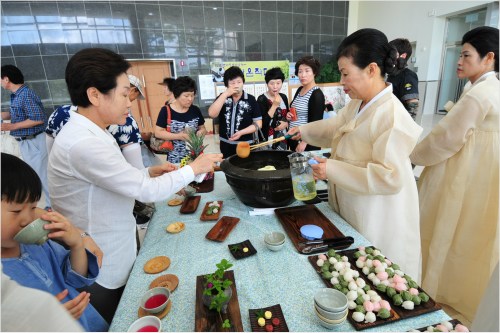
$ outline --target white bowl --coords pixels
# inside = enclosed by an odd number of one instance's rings
[[[265,243],[266,246],[269,250],[274,251],[280,251],[283,247],[285,243],[284,242],[278,245],[274,245],[268,244],[266,241]]]
[[[343,318],[348,311],[348,309],[347,308],[342,311],[338,312],[332,312],[324,310],[315,303],[314,308],[315,306],[315,309],[319,314],[327,320],[339,320]]]
[[[151,326],[155,328],[158,332],[161,331],[161,323],[160,319],[155,316],[145,316],[138,319],[133,323],[132,323],[127,332],[138,332],[139,330],[148,326]],[[154,330],[149,330],[152,331]]]
[[[170,301],[170,290],[164,287],[156,287],[147,291],[143,296],[141,300],[141,308],[145,310],[148,313],[154,314],[163,311]],[[148,304],[146,304],[148,300],[149,299],[154,296],[160,296],[158,295],[166,296],[166,300],[165,300],[160,304],[154,307],[150,307],[146,306]]]
[[[327,319],[322,317],[318,312],[319,311],[315,311],[316,314],[319,321],[322,326],[329,329],[333,329],[337,327],[337,326],[341,324],[346,320],[348,313],[348,311],[346,311],[344,316],[341,319],[337,320],[327,320]]]
[[[278,232],[272,232],[267,234],[266,234],[264,238],[265,243],[271,245],[280,245],[284,243],[285,241],[285,237],[284,233]]]
[[[342,312],[347,308],[348,300],[345,294],[342,293],[342,292],[332,288],[321,288],[315,293],[314,299],[315,303],[321,308],[329,312]]]

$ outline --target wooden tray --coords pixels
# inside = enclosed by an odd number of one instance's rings
[[[277,326],[273,326],[273,332],[289,332],[289,330],[284,317],[280,304],[272,306],[260,309],[249,309],[249,313],[251,328],[253,332],[266,332],[265,326],[262,327],[258,325],[258,321],[257,312],[261,310],[265,312],[266,311],[271,311],[272,315],[271,319],[265,319],[266,323],[272,325],[272,318],[278,318],[280,320],[280,324]]]
[[[462,324],[459,320],[455,319],[450,320],[447,322],[450,322],[453,326],[454,327],[458,324]],[[425,332],[427,329],[427,327],[424,327],[417,329],[418,331]],[[435,326],[440,324],[441,323],[437,323],[432,325],[427,325],[430,326]]]
[[[223,216],[213,227],[207,234],[206,237],[207,239],[219,242],[223,242],[238,223],[240,219],[235,217]]]
[[[223,205],[223,201],[217,201],[219,204],[220,205],[218,213],[209,215],[206,214],[209,207],[209,204],[213,202],[214,201],[210,201],[205,204],[204,208],[200,217],[200,220],[205,221],[215,221],[219,219]]]
[[[387,324],[389,324],[401,319],[398,313],[397,314],[393,308],[392,303],[390,312],[392,316],[386,319],[381,319],[380,317],[376,317],[376,321],[372,323],[357,322],[352,319],[353,310],[349,310],[347,318],[354,327],[358,330],[362,330]],[[322,280],[328,288],[333,288],[332,283],[327,279],[323,279],[321,275],[321,270],[316,264],[318,259],[318,255],[308,256],[309,261]],[[382,297],[382,293],[375,289],[370,285],[371,289],[373,289]],[[368,284],[367,279],[363,277],[363,280]]]
[[[322,228],[324,232],[322,239],[340,237],[345,237],[343,233],[337,229],[337,228],[315,205],[303,205],[292,207],[275,209],[275,213],[283,226],[293,244],[300,253],[300,247],[298,243],[303,242],[308,240],[301,236],[300,229],[303,225],[311,224],[316,225]]]
[[[246,240],[244,241],[239,243],[233,244],[229,244],[228,247],[230,252],[235,259],[240,259],[248,257],[253,255],[257,253],[256,249],[253,246],[250,241],[251,240]],[[233,251],[232,248],[234,246],[239,246],[239,248],[237,251]],[[243,251],[244,246],[248,248],[248,252],[243,252]]]
[[[202,181],[204,182],[198,183],[194,182],[190,184],[193,188],[195,188],[197,193],[205,193],[212,192],[214,189],[214,177],[212,173],[212,177],[209,179]]]
[[[222,331],[222,324],[221,319],[217,311],[208,309],[203,303],[202,299],[203,295],[203,290],[204,274],[196,277],[196,292],[195,315],[195,332],[218,332]],[[229,319],[231,326],[230,331],[235,332],[243,332],[243,329],[235,280],[234,277],[234,271],[231,270],[224,273],[224,277],[232,281],[232,296],[228,305],[227,311],[226,315],[221,313],[222,321]]]
[[[389,302],[396,313],[403,319],[409,318],[432,312],[436,311],[441,309],[442,307],[436,302],[426,293],[429,297],[429,301],[419,305],[415,305],[413,310],[407,310],[400,306],[397,306],[393,304],[392,298],[383,292],[377,291],[377,292],[381,297]],[[358,270],[359,274],[363,277],[365,281],[372,289],[377,290],[373,284],[362,271],[362,269],[359,269],[356,265],[356,260],[354,257],[354,253],[358,251],[356,248],[351,250],[339,251],[338,254],[342,256],[344,255],[348,257],[350,263],[352,268]],[[418,286],[418,292],[426,292]]]
[[[185,198],[183,203],[180,209],[180,213],[183,214],[188,214],[193,213],[197,210],[199,203],[201,199],[201,196],[191,196]]]

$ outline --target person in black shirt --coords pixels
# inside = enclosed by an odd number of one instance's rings
[[[412,48],[408,39],[399,38],[391,41],[389,44],[397,49],[398,54],[398,58],[396,66],[399,70],[392,74],[388,75],[387,82],[391,83],[393,87],[393,93],[403,104],[414,120],[415,119],[419,105],[418,82],[418,75],[407,67],[407,62],[410,58],[412,53]]]

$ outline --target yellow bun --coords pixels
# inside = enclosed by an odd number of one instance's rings
[[[174,222],[167,226],[166,231],[170,233],[178,233],[184,230],[185,226],[185,224],[181,222]]]
[[[236,149],[236,153],[238,157],[242,158],[246,158],[249,156],[250,152],[250,146],[248,142],[239,142],[237,145]]]

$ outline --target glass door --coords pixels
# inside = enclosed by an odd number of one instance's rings
[[[448,18],[447,23],[447,31],[443,59],[443,64],[441,74],[437,105],[436,109],[438,113],[446,112],[443,106],[449,101],[456,102],[460,95],[467,80],[463,79],[459,80],[456,75],[457,62],[461,51],[461,40],[463,35],[468,31],[480,26],[485,25],[486,17],[486,8],[483,9],[461,14],[457,16]]]

